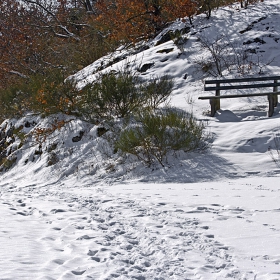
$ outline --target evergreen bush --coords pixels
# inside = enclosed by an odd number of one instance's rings
[[[0,115],[0,119],[3,120],[6,118],[19,117],[27,112],[40,113],[46,115],[58,113],[62,113],[74,115],[79,115],[80,97],[81,92],[78,90],[75,81],[67,80],[63,71],[59,69],[33,75],[28,80],[19,82],[18,84],[12,85],[0,91],[0,104],[1,108]]]
[[[79,115],[78,110],[79,106],[80,98],[79,99],[80,92],[77,88],[75,82],[66,78],[65,73],[60,69],[56,69],[58,70],[53,70],[47,73],[34,75],[31,79],[29,85],[29,89],[28,89],[31,94],[30,107],[31,110],[46,114],[63,113],[70,115]]]
[[[150,108],[155,109],[161,104],[168,101],[169,98],[172,92],[173,86],[174,85],[173,80],[171,80],[166,74],[165,76],[159,77],[155,77],[150,80],[142,86],[142,90],[145,96],[146,105]]]
[[[82,91],[83,98],[81,111],[86,119],[93,121],[99,120],[98,121],[116,118],[124,118],[134,114],[138,111],[148,107],[154,109],[167,100],[172,91],[173,81],[166,76],[159,78],[154,78],[150,81],[141,85],[141,81],[139,77],[128,71],[121,71],[119,72],[110,72],[99,76],[95,82],[85,87]]]
[[[115,117],[123,118],[130,114],[137,109],[143,106],[143,98],[138,86],[138,77],[127,72],[123,71],[118,73],[110,72],[99,76],[95,82],[85,87],[83,90],[84,95],[82,113],[89,119],[95,119],[104,120],[111,119]]]
[[[17,117],[21,116],[23,109],[23,101],[21,97],[21,91],[20,91],[18,86],[12,85],[14,86],[9,86],[9,87],[0,91],[0,108],[1,106],[0,115],[0,123],[6,119],[9,118]]]
[[[130,125],[121,131],[120,135],[116,143],[116,148],[125,153],[133,154],[149,166],[156,161],[160,163],[163,167],[167,158],[168,152],[181,150],[188,152],[207,148],[207,136],[204,132],[205,125],[202,123],[197,121],[192,115],[185,112],[176,110],[173,108],[166,108],[168,109],[155,110],[157,111],[146,110],[135,117],[136,122],[134,125]]]

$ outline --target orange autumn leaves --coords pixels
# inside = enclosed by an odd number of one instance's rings
[[[134,1],[124,0],[108,1],[98,0],[96,3],[96,7],[98,15],[95,19],[95,22],[104,33],[106,35],[115,40],[120,40],[124,42],[136,42],[154,35],[165,27],[169,23],[177,18],[190,17],[195,13],[196,7],[196,3],[191,0],[142,0]]]

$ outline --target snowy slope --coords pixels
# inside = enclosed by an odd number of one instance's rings
[[[207,129],[213,136],[212,148],[206,153],[181,154],[170,159],[165,167],[156,166],[148,168],[131,157],[119,157],[111,152],[103,138],[97,136],[97,127],[72,117],[56,116],[43,119],[38,116],[27,116],[20,120],[8,120],[1,125],[1,130],[7,132],[12,124],[16,128],[23,126],[24,133],[30,133],[37,127],[49,127],[54,119],[67,121],[65,126],[53,133],[42,143],[42,147],[31,137],[17,152],[17,164],[9,171],[0,174],[0,209],[2,214],[0,220],[0,279],[171,279],[280,279],[279,166],[273,162],[270,150],[278,159],[274,143],[279,130],[279,105],[272,118],[267,117],[268,101],[261,97],[222,100],[221,109],[214,118],[210,118],[208,101],[197,100],[203,94],[203,80],[211,77],[198,68],[198,63],[210,57],[205,49],[201,49],[199,38],[215,41],[219,37],[235,46],[236,50],[249,49],[255,64],[246,76],[271,75],[280,75],[280,0],[270,0],[242,9],[235,5],[217,10],[209,21],[202,14],[196,17],[183,46],[176,46],[172,40],[156,45],[161,36],[148,43],[149,49],[132,54],[127,51],[120,51],[93,63],[74,76],[81,87],[94,79],[96,71],[114,57],[121,57],[120,61],[100,71],[118,70],[128,66],[132,71],[138,71],[143,65],[152,64],[148,70],[139,74],[143,79],[168,74],[174,79],[175,85],[171,100],[172,105],[193,113],[197,119],[207,122]],[[235,69],[224,71],[224,77],[241,77]],[[185,24],[178,21],[170,29],[184,28]],[[17,137],[12,149],[21,144]],[[55,164],[48,164],[50,160],[56,160]]]

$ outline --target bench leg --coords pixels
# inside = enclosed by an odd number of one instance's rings
[[[219,110],[220,110],[220,99],[216,99],[215,102],[216,100],[216,111]]]
[[[220,99],[216,99],[216,106],[215,104],[216,108],[216,112],[218,110],[220,110]],[[220,90],[216,90],[215,95],[216,96],[220,96]],[[217,89],[219,86],[220,88],[220,83],[219,82],[217,83],[216,84]]]
[[[273,99],[274,107],[277,107],[278,103],[278,95],[273,95]]]
[[[270,94],[268,95],[269,107],[268,116],[270,117],[272,116],[274,112],[274,108],[275,100],[272,94]]]
[[[218,109],[220,109],[220,99],[216,100],[218,99],[210,99],[211,111],[211,115],[209,116],[214,117],[215,114]]]

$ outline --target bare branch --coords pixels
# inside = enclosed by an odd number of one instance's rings
[[[76,41],[80,41],[80,39],[77,35],[70,31],[68,29],[65,25],[63,25],[56,15],[49,9],[37,1],[31,0],[21,0],[28,4],[32,4],[37,6],[39,7],[54,19],[57,24],[56,27],[57,27],[61,29],[67,34],[62,34],[55,32],[53,33],[57,36],[65,38],[72,38],[76,40]],[[53,28],[52,30],[54,31]]]

